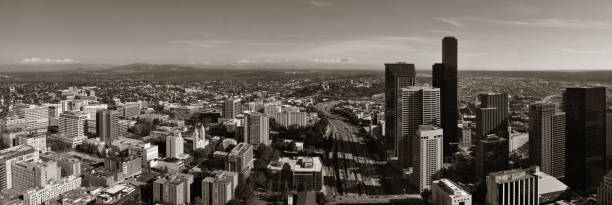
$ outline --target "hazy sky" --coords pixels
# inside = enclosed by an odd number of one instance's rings
[[[124,64],[136,62],[152,63],[207,64],[246,64],[262,62],[277,63],[347,63],[370,64],[376,69],[386,62],[404,61],[414,63],[421,68],[428,68],[440,59],[441,37],[449,35],[459,38],[459,69],[612,69],[612,0],[363,0],[192,0],[0,0],[0,64],[71,63],[97,63]]]

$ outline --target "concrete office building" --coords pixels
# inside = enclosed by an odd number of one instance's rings
[[[86,129],[86,125],[87,115],[80,111],[68,111],[61,114],[60,113],[58,131],[61,136],[69,138],[85,138]]]
[[[51,161],[55,161],[60,168],[61,170],[61,177],[64,177],[72,175],[76,176],[80,176],[81,174],[81,161],[78,159],[72,156],[65,154],[52,152],[48,152],[40,156],[43,160]]]
[[[440,91],[438,88],[424,87],[414,87],[402,88],[399,97],[398,95],[400,109],[397,109],[399,117],[396,119],[399,123],[397,135],[400,139],[398,142],[400,143],[398,159],[403,168],[414,166],[413,158],[414,154],[413,150],[418,131],[420,125],[429,125],[440,126]]]
[[[13,147],[0,150],[0,190],[11,189],[13,184],[12,181],[13,175],[13,171],[12,166],[13,162],[25,160],[34,160],[39,159],[39,152],[34,149],[30,146],[26,145],[19,145]]]
[[[214,173],[214,177],[206,177],[202,182],[202,200],[204,203],[204,205],[224,205],[228,202],[235,197],[235,188],[237,187],[239,179],[238,178],[238,173],[232,172],[223,171]]]
[[[478,140],[483,140],[488,134],[494,134],[500,137],[505,139],[509,139],[509,106],[508,95],[504,93],[488,93],[486,94],[479,94],[478,97],[480,104],[477,110],[477,123],[476,132]]]
[[[414,179],[413,181],[421,193],[430,189],[432,182],[440,178],[442,170],[443,148],[443,130],[438,127],[430,125],[420,125],[417,136],[418,137],[415,141],[414,164]]]
[[[225,170],[242,174],[244,177],[248,177],[250,174],[250,172],[254,165],[253,162],[253,146],[246,143],[239,143],[234,147],[228,155],[225,161]]]
[[[501,171],[507,169],[508,165],[509,156],[509,149],[508,140],[497,136],[493,134],[489,134],[486,138],[479,141],[478,144],[476,156],[476,171],[478,175],[483,177],[487,175],[491,172]]]
[[[159,178],[153,182],[154,202],[159,203],[173,205],[181,205],[190,203],[190,187],[194,180],[193,175],[179,173],[175,173]]]
[[[598,188],[597,193],[597,204],[600,205],[612,205],[612,171],[609,171],[604,177]]]
[[[224,106],[223,113],[223,117],[226,119],[232,119],[236,118],[236,115],[240,113],[241,113],[240,103],[240,99],[229,99],[225,101]]]
[[[245,115],[244,134],[244,142],[248,143],[252,145],[257,146],[260,144],[268,145],[270,144],[269,131],[269,121],[268,117],[264,114],[260,113],[248,113]]]
[[[58,197],[62,194],[81,187],[81,178],[74,176],[68,176],[52,182],[42,187],[31,188],[24,192],[23,197],[24,201],[24,205],[38,205],[47,202],[51,199]]]
[[[134,102],[129,102],[131,103],[126,103],[118,106],[118,109],[121,113],[123,119],[129,119],[136,116],[140,115],[140,106],[138,103]]]
[[[494,205],[512,205],[516,204],[533,205],[539,205],[538,188],[538,177],[525,170],[519,169],[515,169],[513,170],[508,170],[490,173],[486,178],[487,191],[485,204]]]
[[[45,106],[27,105],[16,105],[15,107],[16,115],[20,118],[25,119],[26,123],[26,130],[46,130],[49,125],[49,107]]]
[[[167,136],[166,139],[166,157],[171,158],[177,158],[177,159],[182,157],[184,153],[184,141],[180,132],[178,135],[174,136]]]
[[[289,127],[293,125],[301,127],[302,126],[306,126],[307,120],[307,113],[303,112],[280,112],[278,113],[274,113],[270,115],[269,114],[270,118],[274,119],[278,124],[288,128]]]
[[[32,147],[36,150],[42,152],[46,152],[47,150],[46,141],[46,137],[45,135],[31,134],[26,135],[22,134],[21,135],[17,135],[17,140],[19,145],[28,145]]]
[[[50,182],[58,180],[61,178],[61,170],[56,161],[45,161],[38,159],[35,160],[21,161],[14,162],[12,165],[12,188],[18,192],[22,192],[30,188],[43,187]]]
[[[534,165],[540,166],[542,171],[558,178],[563,178],[565,175],[565,113],[556,113],[556,109],[554,104],[545,103],[531,104],[529,110],[529,153],[530,163]]]
[[[95,120],[96,116],[96,113],[101,110],[104,110],[108,108],[108,105],[106,104],[87,104],[89,105],[84,105],[82,108],[83,113],[87,115],[87,119],[90,120]]]
[[[431,187],[432,191],[432,200],[433,204],[438,205],[472,205],[472,195],[454,182],[449,179],[441,179],[437,181],[434,181]]]
[[[280,173],[284,165],[287,164],[291,168],[292,178],[290,188],[296,191],[301,185],[304,189],[304,191],[321,191],[323,186],[323,167],[321,161],[319,157],[297,157],[297,159],[293,159],[284,157],[277,161],[273,161],[267,166],[268,170],[271,175],[278,174]]]
[[[114,110],[101,110],[96,113],[96,134],[100,137],[100,141],[104,142],[106,147],[110,147],[113,140],[119,138],[120,133],[118,121],[121,113]]]

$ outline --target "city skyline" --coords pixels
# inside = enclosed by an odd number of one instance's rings
[[[0,33],[0,42],[4,46],[0,51],[0,64],[32,65],[43,64],[128,64],[137,62],[158,64],[233,65],[273,64],[286,65],[312,64],[332,67],[352,65],[374,70],[380,68],[381,63],[403,61],[415,64],[417,69],[428,69],[433,64],[440,61],[438,40],[445,36],[454,36],[462,41],[459,54],[461,70],[499,70],[520,69],[563,70],[612,69],[612,63],[607,60],[612,54],[612,46],[600,43],[612,40],[606,33],[612,29],[612,15],[606,10],[612,2],[600,1],[537,1],[495,2],[476,0],[457,2],[437,1],[423,2],[390,0],[378,2],[374,5],[371,1],[354,0],[350,1],[334,0],[253,1],[243,2],[182,1],[178,2],[154,1],[108,1],[90,2],[64,0],[56,2],[0,1],[0,23],[6,27]]]

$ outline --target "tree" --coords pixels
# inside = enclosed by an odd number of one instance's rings
[[[236,192],[236,199],[239,199],[240,201],[248,203],[252,198],[253,194],[253,188],[250,184],[245,181],[247,180],[241,180],[238,184],[235,190]]]

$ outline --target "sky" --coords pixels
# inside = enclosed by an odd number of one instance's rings
[[[382,68],[385,62],[412,62],[419,68],[431,68],[432,64],[441,61],[441,39],[445,36],[456,36],[459,41],[459,69],[539,69],[544,70],[573,69],[612,69],[612,1],[604,0],[419,0],[161,0],[0,0],[0,64],[64,64],[68,63],[109,64],[147,63],[166,64],[236,65],[265,63],[294,64],[310,63],[317,64],[360,64],[371,65],[373,69]]]

